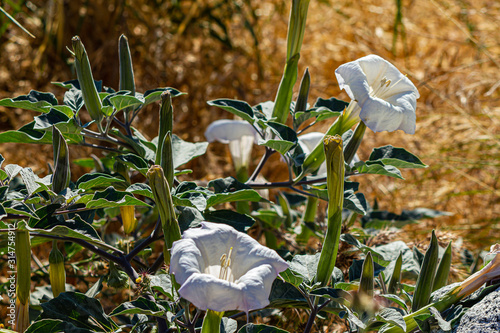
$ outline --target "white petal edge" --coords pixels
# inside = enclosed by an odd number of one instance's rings
[[[217,141],[226,144],[232,141],[241,139],[241,137],[246,136],[253,136],[255,143],[257,139],[257,133],[253,126],[245,121],[239,120],[221,119],[223,120],[217,120],[211,123],[207,128],[205,132],[205,136],[208,141],[211,142]]]

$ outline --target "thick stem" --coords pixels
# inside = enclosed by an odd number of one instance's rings
[[[216,333],[220,332],[220,325],[222,317],[224,312],[218,312],[211,310],[207,310],[207,311],[204,318],[202,326],[201,333]]]

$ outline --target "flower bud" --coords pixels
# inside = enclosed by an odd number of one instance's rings
[[[72,40],[73,49],[75,57],[75,65],[78,79],[82,93],[85,106],[91,117],[97,124],[100,132],[103,133],[101,122],[103,117],[102,106],[94,81],[88,57],[84,46],[79,36],[74,36]]]
[[[170,192],[170,188],[161,166],[155,165],[151,167],[147,173],[147,177],[154,196],[154,199],[158,208],[163,230],[165,241],[164,251],[165,263],[168,265],[170,261],[170,255],[168,250],[172,247],[173,242],[181,238],[181,232],[176,217],[172,198]]]
[[[120,211],[123,225],[125,234],[129,234],[135,230],[137,226],[137,220],[135,217],[135,207],[133,206],[120,206]]]
[[[54,167],[55,165],[52,181],[52,189],[56,194],[67,188],[69,184],[71,175],[70,168],[69,155],[69,151],[68,146],[64,138],[58,129],[54,125],[52,131],[54,154]]]
[[[344,191],[344,174],[345,176],[343,149],[343,143],[340,136],[332,136],[328,135],[323,139],[325,158],[326,156],[327,176],[328,206],[327,216],[328,220],[327,229],[318,265],[316,281],[321,282],[321,286],[326,286],[334,269],[338,250],[342,221],[342,214]]]
[[[134,75],[130,50],[127,37],[122,34],[119,39],[119,73],[120,77],[119,84],[119,90],[128,90],[135,94],[135,86]]]
[[[172,133],[173,129],[173,110],[171,96],[170,92],[166,91],[161,94],[161,102],[159,116],[159,122],[158,143],[157,152],[155,162],[156,165],[160,165],[162,156],[162,147],[166,136],[168,132]]]
[[[29,325],[29,306],[31,282],[31,249],[29,231],[18,229],[16,233],[16,240],[15,247],[16,251],[17,273],[17,280],[16,289],[17,298],[16,302],[17,312],[16,328],[18,332],[24,332]]]
[[[172,141],[171,132],[167,132],[165,138],[161,147],[161,152],[160,165],[163,170],[169,186],[172,187],[174,179],[174,165],[173,156]]]
[[[64,257],[57,247],[57,243],[54,239],[52,249],[49,255],[49,273],[50,281],[54,298],[56,298],[60,293],[65,292],[66,274],[64,264]]]

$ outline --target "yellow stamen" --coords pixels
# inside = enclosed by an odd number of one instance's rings
[[[231,264],[231,259],[230,259],[232,252],[233,248],[232,246],[229,250],[228,254],[223,254],[220,259],[221,266],[219,276],[220,279],[227,280],[229,276],[228,277],[229,268]]]

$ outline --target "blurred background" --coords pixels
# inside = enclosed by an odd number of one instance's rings
[[[377,54],[393,63],[415,83],[421,94],[417,108],[417,134],[367,132],[359,152],[361,159],[367,159],[372,148],[390,144],[408,149],[430,166],[426,169],[402,170],[406,181],[374,175],[356,177],[370,204],[377,200],[379,208],[396,212],[421,207],[447,211],[453,215],[405,227],[401,235],[411,243],[425,243],[431,229],[436,227],[441,241],[463,239],[469,249],[486,249],[500,238],[500,130],[500,2],[493,0],[311,0],[299,67],[299,77],[308,66],[312,79],[310,104],[319,97],[349,99],[339,88],[333,71],[340,65],[368,54]],[[122,33],[128,37],[134,64],[137,91],[170,86],[189,94],[174,100],[175,123],[174,133],[188,141],[205,141],[203,134],[207,126],[216,119],[231,118],[230,114],[207,105],[206,101],[218,98],[242,99],[252,105],[274,99],[284,65],[290,1],[268,0],[184,0],[180,1],[72,0],[26,1],[6,0],[0,5],[37,38],[31,38],[0,12],[0,99],[27,94],[31,89],[53,92],[60,101],[65,91],[49,83],[76,78],[70,53],[71,37],[79,35],[86,47],[95,78],[116,89],[118,85],[118,38]],[[0,144],[0,152],[9,163],[32,167],[37,174],[47,175],[47,164],[52,158],[52,147],[21,144]],[[223,145],[214,143],[209,146],[208,153],[187,165],[195,171],[189,178],[208,180],[233,174],[229,154]],[[31,120],[35,113],[0,107],[0,131],[17,129]],[[134,124],[150,139],[157,135],[158,105],[143,109]],[[284,166],[276,155],[262,172],[271,181],[282,181]],[[93,151],[80,147],[71,149],[71,159],[87,156]],[[328,120],[310,130],[323,131],[331,124]],[[262,150],[254,149],[253,168],[258,163]],[[76,166],[72,169],[74,180],[85,171]]]

